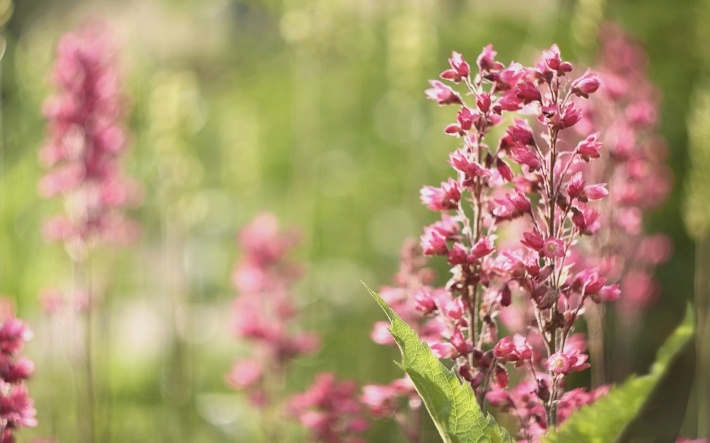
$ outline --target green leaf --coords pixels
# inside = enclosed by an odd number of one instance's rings
[[[620,436],[629,422],[635,418],[675,355],[693,336],[695,323],[694,312],[689,305],[682,323],[666,341],[657,354],[657,360],[652,366],[649,374],[641,377],[632,377],[621,385],[612,389],[607,396],[601,398],[591,405],[582,408],[571,416],[558,430],[555,434],[550,433],[544,441],[548,443],[564,443],[568,442],[589,443],[607,443],[616,441]]]
[[[483,413],[475,398],[470,383],[462,384],[454,373],[445,367],[433,354],[428,346],[420,340],[416,332],[393,311],[382,298],[365,285],[372,296],[380,305],[391,322],[390,332],[400,348],[402,355],[401,367],[411,378],[429,413],[433,420],[438,431],[444,442],[449,443],[508,443],[512,441],[507,431],[498,425],[490,415]]]

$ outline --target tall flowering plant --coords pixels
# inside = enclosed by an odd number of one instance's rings
[[[291,287],[301,274],[300,267],[286,258],[297,240],[294,233],[281,231],[277,220],[272,214],[260,214],[239,233],[239,240],[243,253],[232,274],[232,282],[239,295],[234,302],[233,316],[234,332],[238,338],[251,342],[255,351],[250,357],[236,360],[226,380],[232,387],[246,391],[254,405],[265,407],[277,400],[274,390],[282,383],[289,365],[293,360],[302,355],[314,352],[319,348],[319,337],[313,333],[295,331],[298,312],[291,294]]]
[[[360,435],[367,430],[369,424],[363,415],[363,407],[357,400],[357,385],[351,381],[338,381],[333,373],[317,374],[313,384],[304,392],[289,397],[285,384],[291,363],[301,356],[316,352],[320,345],[320,337],[312,332],[299,332],[298,323],[299,312],[293,298],[292,287],[302,273],[301,267],[287,257],[297,242],[295,233],[282,231],[276,218],[266,213],[258,216],[239,233],[239,243],[243,252],[232,273],[233,285],[239,294],[234,303],[234,331],[237,338],[249,343],[252,351],[250,356],[236,360],[227,376],[227,383],[235,389],[245,392],[250,400],[262,413],[264,420],[263,429],[268,441],[277,441],[281,436],[277,425],[288,415],[309,430],[310,441],[321,443],[353,443],[362,442]]]
[[[29,340],[32,336],[32,332],[28,325],[13,315],[11,307],[6,300],[0,300],[0,443],[11,443],[15,442],[14,434],[22,428],[37,426],[36,413],[25,382],[34,371],[34,364],[26,358],[18,357],[24,346],[24,342]]]
[[[627,375],[629,368],[628,358],[638,327],[639,315],[656,301],[661,289],[653,277],[654,268],[669,259],[672,253],[671,239],[662,234],[649,234],[644,226],[644,215],[664,203],[672,185],[672,175],[665,163],[667,152],[666,141],[657,133],[659,93],[646,75],[647,59],[645,52],[620,28],[607,23],[600,32],[601,51],[595,67],[601,80],[601,86],[593,99],[585,102],[584,118],[577,127],[582,131],[603,128],[605,149],[600,161],[588,167],[584,175],[591,180],[608,182],[610,194],[606,203],[600,209],[601,230],[582,254],[585,259],[602,269],[609,281],[619,283],[622,295],[611,312],[617,314],[618,338],[606,347],[617,352],[605,351],[602,345],[602,316],[598,309],[589,310],[589,331],[597,336],[590,343],[590,352],[596,363],[593,372],[593,383],[598,384],[609,378],[605,371],[611,369],[613,379]],[[614,365],[605,365],[604,354],[614,358]]]
[[[48,198],[63,197],[66,211],[48,221],[43,232],[50,239],[63,241],[73,260],[83,260],[90,245],[103,240],[125,241],[135,236],[137,225],[124,216],[120,209],[135,203],[137,199],[137,185],[125,177],[118,160],[127,148],[125,131],[121,122],[124,107],[120,96],[119,77],[113,49],[105,29],[97,24],[66,35],[59,41],[53,78],[57,93],[46,100],[43,111],[48,121],[48,138],[39,155],[40,161],[48,170],[38,185],[41,195]]]
[[[453,274],[441,291],[421,286],[411,292],[414,309],[440,327],[437,339],[425,338],[436,357],[453,360],[457,375],[471,385],[479,405],[489,402],[519,417],[521,437],[534,441],[567,418],[572,410],[593,401],[599,394],[575,390],[564,393],[564,379],[571,373],[589,368],[584,337],[573,332],[586,304],[615,300],[621,295],[617,284],[607,284],[603,270],[579,259],[580,245],[599,231],[602,222],[593,202],[609,195],[604,183],[588,182],[583,171],[600,158],[602,147],[600,132],[585,134],[580,140],[571,129],[583,118],[582,102],[599,89],[599,77],[589,70],[574,77],[572,64],[564,59],[555,44],[530,68],[514,62],[506,66],[495,59],[496,53],[490,45],[478,56],[476,73],[462,55],[454,52],[447,68],[425,93],[439,105],[457,107],[456,121],[445,128],[444,132],[461,140],[461,144],[448,158],[455,175],[437,186],[425,186],[421,191],[421,201],[430,209],[441,214],[440,220],[425,228],[420,242],[424,255],[445,257]],[[500,337],[500,320],[519,325],[514,334]],[[493,140],[494,129],[503,135]],[[519,374],[511,378],[511,369],[516,368]]]
[[[85,327],[82,336],[84,348],[79,363],[83,365],[84,391],[80,395],[83,400],[77,402],[78,414],[85,417],[80,426],[81,441],[96,441],[95,408],[98,398],[96,391],[96,373],[94,369],[93,320],[96,299],[88,264],[93,247],[103,242],[125,242],[135,239],[138,232],[137,224],[125,217],[122,210],[139,200],[138,186],[123,174],[119,158],[127,150],[126,135],[122,122],[124,108],[120,94],[120,78],[112,44],[107,31],[102,24],[96,23],[84,27],[78,31],[64,35],[58,44],[53,76],[56,93],[46,100],[43,110],[47,121],[47,141],[38,154],[40,161],[48,170],[39,183],[40,194],[47,198],[62,198],[65,212],[50,219],[44,226],[44,235],[50,240],[63,242],[72,265],[72,284],[66,301],[62,290],[46,291],[44,303],[52,312],[65,307],[72,316],[76,310],[85,313]]]

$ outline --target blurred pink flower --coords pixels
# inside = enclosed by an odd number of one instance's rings
[[[18,357],[24,346],[24,342],[32,338],[32,331],[23,321],[14,317],[10,303],[4,299],[0,299],[0,424],[2,424],[2,442],[13,442],[15,432],[24,427],[33,427],[37,426],[36,411],[25,383],[34,370],[34,364],[29,360],[23,357]]]
[[[43,106],[44,114],[48,121],[48,139],[39,154],[40,162],[49,170],[39,182],[39,191],[44,198],[63,197],[67,203],[65,215],[52,218],[43,231],[47,238],[77,245],[95,240],[118,241],[129,241],[135,238],[136,224],[123,216],[119,210],[134,205],[140,200],[140,191],[137,184],[123,176],[118,160],[127,147],[125,131],[120,121],[123,109],[119,92],[119,76],[114,57],[114,50],[103,25],[94,24],[82,28],[79,32],[67,34],[59,41],[54,71],[55,94],[47,99]],[[122,235],[115,235],[114,230],[120,231]]]
[[[301,424],[309,429],[315,441],[325,443],[342,443],[358,441],[366,441],[360,439],[360,435],[367,431],[369,424],[363,413],[363,407],[357,397],[357,385],[352,381],[338,382],[334,374],[328,373],[322,373],[317,375],[314,383],[304,392],[293,396],[289,404],[289,408],[292,414],[298,418]]]

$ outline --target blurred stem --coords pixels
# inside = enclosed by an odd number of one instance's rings
[[[95,441],[95,431],[96,427],[95,418],[95,409],[96,405],[95,398],[94,373],[93,362],[93,335],[92,330],[94,321],[93,316],[94,305],[88,283],[86,265],[87,256],[78,258],[70,254],[73,266],[74,292],[73,296],[81,295],[86,296],[86,305],[83,309],[85,326],[84,343],[85,398],[84,408],[79,401],[79,413],[77,419],[84,423],[81,433],[83,442],[92,443]]]
[[[588,334],[589,338],[588,340],[591,360],[592,364],[591,369],[591,384],[592,388],[596,388],[602,385],[606,382],[604,348],[603,306],[593,303],[589,303],[586,308],[585,315],[587,319]]]
[[[182,312],[189,306],[188,299],[188,294],[185,288],[181,259],[184,255],[184,230],[181,225],[179,217],[172,217],[164,210],[162,216],[163,221],[164,249],[163,290],[169,306],[172,343],[166,371],[166,378],[165,382],[166,396],[173,415],[178,424],[179,434],[178,441],[191,442],[192,416],[192,386],[191,355],[189,346],[181,335],[181,330],[190,330],[190,321],[189,314]],[[178,220],[172,222],[168,220]]]
[[[421,425],[423,409],[420,404],[420,407],[413,411],[411,415],[412,417],[409,428],[409,437],[410,443],[421,443]]]
[[[423,409],[420,403],[420,406],[416,408],[410,408],[410,414],[400,413],[395,414],[394,419],[404,434],[408,442],[409,443],[420,443],[422,440],[421,429],[421,425]]]
[[[709,271],[710,265],[710,239],[703,238],[696,241],[695,275],[695,301],[697,313],[697,325],[696,346],[697,357],[696,382],[698,405],[698,437],[710,437],[710,352],[703,343],[710,339],[710,330],[707,323],[708,306],[710,302],[710,275]]]
[[[626,379],[632,373],[633,361],[636,354],[634,347],[634,342],[639,333],[640,325],[639,313],[636,311],[629,313],[623,313],[617,309],[615,313],[615,330],[614,353],[610,361],[609,376],[610,380],[615,382]]]

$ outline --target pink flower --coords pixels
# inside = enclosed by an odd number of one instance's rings
[[[363,407],[356,395],[357,385],[352,381],[338,382],[332,373],[322,373],[317,375],[313,384],[304,392],[291,397],[289,408],[292,415],[296,417],[303,426],[308,428],[314,439],[326,443],[345,443],[355,441],[370,427],[363,414]],[[370,389],[369,400],[375,402],[375,393]]]
[[[574,278],[573,283],[573,287],[587,295],[593,295],[600,291],[606,281],[606,277],[600,277],[597,271],[592,269],[585,269],[577,274]]]
[[[553,258],[565,257],[565,250],[563,242],[559,239],[553,237],[549,237],[544,241],[544,245],[542,251],[546,257]]]
[[[458,149],[448,156],[450,160],[449,163],[454,169],[466,175],[468,179],[475,177],[483,177],[490,176],[490,172],[484,168],[478,163],[470,158],[462,149]]]
[[[536,170],[540,168],[542,164],[540,160],[536,154],[531,150],[521,145],[516,145],[511,147],[510,159],[521,165],[525,165],[532,171]]]
[[[485,113],[490,110],[491,102],[491,98],[490,93],[482,92],[476,96],[476,103],[477,107],[480,111]]]
[[[580,154],[585,161],[587,161],[591,158],[599,158],[600,156],[599,152],[602,146],[602,143],[598,141],[600,135],[601,134],[597,132],[588,136],[586,139],[578,143],[576,147],[576,151]]]
[[[501,70],[505,66],[501,63],[494,60],[497,53],[493,48],[494,47],[490,44],[485,47],[477,58],[477,65],[481,71],[485,72],[492,71],[497,71]]]
[[[531,232],[524,232],[523,235],[524,239],[520,242],[535,251],[540,251],[544,248],[545,243],[540,235],[536,230]]]
[[[549,357],[546,364],[546,368],[554,374],[561,374],[565,375],[571,372],[581,371],[591,366],[586,362],[587,358],[587,354],[581,354],[572,349],[559,353],[555,353]]]
[[[433,353],[437,358],[442,359],[449,359],[453,358],[457,355],[457,351],[453,344],[449,343],[437,342],[429,345]]]
[[[572,209],[573,213],[572,220],[575,226],[579,229],[582,234],[590,235],[593,234],[599,230],[600,224],[599,218],[600,214],[592,208],[587,206]]]
[[[460,297],[449,301],[445,303],[443,308],[443,312],[449,319],[456,320],[463,318],[465,311],[465,307],[463,301]]]
[[[440,106],[444,105],[455,104],[462,104],[461,100],[458,94],[454,90],[449,87],[438,81],[433,80],[429,82],[434,88],[427,89],[425,92],[428,98],[436,101]]]
[[[621,292],[617,283],[612,285],[606,285],[601,288],[598,293],[598,297],[592,297],[593,300],[597,302],[612,301],[618,300],[620,298]]]
[[[507,181],[511,181],[514,177],[512,169],[501,159],[497,157],[496,162],[496,168],[499,173],[503,179]]]
[[[589,94],[596,92],[600,85],[598,76],[596,74],[592,73],[590,69],[588,69],[582,76],[575,80],[572,84],[572,93],[585,98],[588,98]]]
[[[581,172],[577,172],[570,180],[568,184],[567,191],[570,198],[576,198],[582,195],[584,191],[584,181],[583,176]]]
[[[542,54],[542,58],[540,66],[548,70],[553,71],[557,71],[561,75],[572,70],[572,65],[568,62],[563,61],[561,58],[561,54],[557,44],[553,44],[549,50],[545,50]]]
[[[506,361],[514,361],[527,360],[532,357],[532,349],[528,344],[525,338],[519,334],[515,334],[512,339],[509,337],[505,337],[496,344],[494,348],[494,354],[496,358]]]
[[[13,316],[11,304],[3,298],[0,302],[0,421],[3,425],[4,431],[2,441],[14,442],[13,433],[24,427],[33,427],[37,425],[36,412],[24,381],[28,379],[34,370],[34,364],[26,358],[17,358],[17,354],[22,350],[25,341],[31,339],[32,333],[25,323]]]
[[[87,26],[79,32],[65,35],[58,44],[54,75],[57,93],[44,103],[44,114],[48,121],[48,139],[40,154],[40,160],[49,170],[39,183],[40,194],[46,198],[62,196],[71,201],[61,230],[47,228],[46,232],[52,232],[48,239],[85,242],[98,239],[106,241],[130,241],[132,236],[117,236],[111,231],[137,232],[137,225],[124,217],[119,210],[137,203],[140,198],[138,186],[123,176],[118,160],[126,148],[124,129],[120,122],[122,111],[118,76],[111,46],[102,26]]]
[[[525,81],[517,85],[518,90],[517,97],[523,100],[525,104],[535,101],[542,101],[542,96],[540,91],[535,84],[529,81]]]
[[[522,145],[527,146],[535,146],[536,144],[534,136],[532,130],[529,125],[525,120],[517,119],[517,117],[514,121],[515,124],[508,127],[505,134],[508,134],[512,140]]]
[[[380,418],[391,417],[395,413],[397,405],[397,397],[395,389],[388,385],[365,385],[362,389],[363,393],[359,398],[360,402],[366,406],[374,416]]]
[[[449,62],[451,69],[444,71],[441,75],[442,78],[456,82],[456,83],[460,82],[463,77],[468,77],[470,70],[469,64],[465,61],[460,53],[453,51],[451,59],[450,57]]]
[[[472,246],[469,258],[469,262],[482,258],[487,255],[491,253],[495,248],[492,240],[488,237],[483,236]]]
[[[454,180],[450,178],[447,182],[442,182],[440,189],[432,186],[426,186],[421,189],[420,196],[422,203],[426,205],[429,209],[436,211],[443,211],[457,209],[461,193],[458,183]]]
[[[437,230],[431,226],[424,228],[424,233],[421,237],[421,246],[425,255],[447,255],[449,250],[446,242],[446,238]]]
[[[608,196],[609,192],[604,184],[596,184],[594,185],[586,186],[584,189],[584,195],[590,200],[598,200]]]
[[[244,389],[256,384],[256,383],[260,381],[263,375],[263,368],[260,362],[253,360],[243,360],[235,363],[227,377],[227,383],[232,387],[236,389]]]

